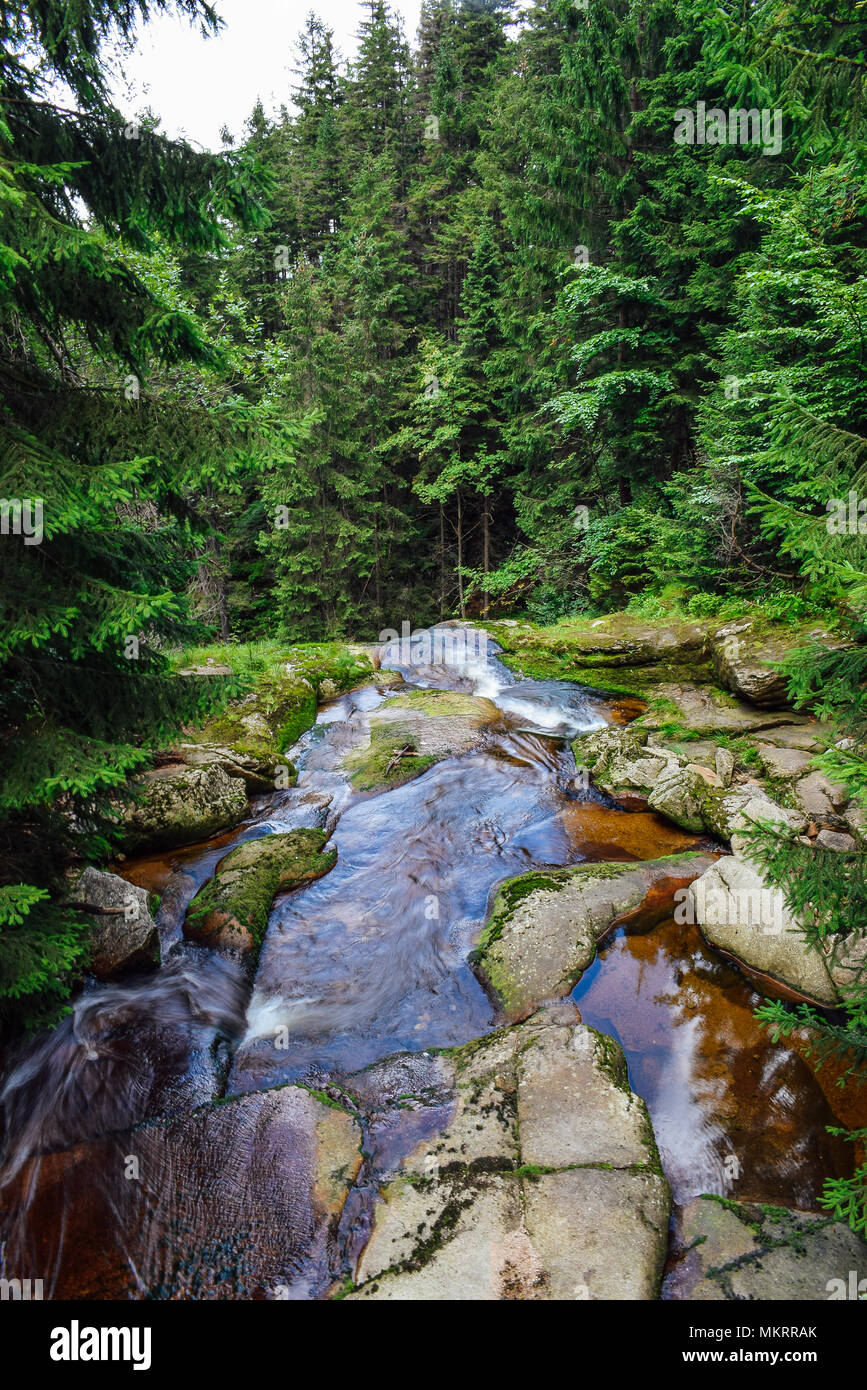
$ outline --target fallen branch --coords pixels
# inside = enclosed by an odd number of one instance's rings
[[[397,764],[401,758],[416,755],[416,750],[411,744],[396,752],[386,767],[384,775],[386,778],[391,771]]]

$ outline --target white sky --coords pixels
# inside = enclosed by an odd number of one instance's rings
[[[130,118],[147,106],[162,117],[162,131],[169,136],[184,135],[189,141],[219,150],[221,129],[226,126],[238,137],[246,119],[259,97],[268,113],[289,102],[294,62],[294,43],[311,8],[334,31],[336,48],[345,58],[354,56],[361,7],[353,0],[213,0],[225,25],[219,36],[203,39],[199,30],[174,15],[157,15],[142,29],[135,51],[120,61],[122,76],[114,85],[115,98],[121,111]],[[391,12],[401,15],[406,37],[414,43],[421,0],[390,0]]]

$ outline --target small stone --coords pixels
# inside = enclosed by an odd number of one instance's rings
[[[718,747],[715,756],[715,766],[717,775],[722,785],[727,787],[731,784],[735,763],[734,755],[726,748]]]
[[[845,852],[854,851],[857,847],[855,839],[848,834],[828,829],[822,829],[817,836],[817,842],[827,848],[838,851]]]
[[[715,772],[704,766],[696,763],[687,764],[687,770],[698,774],[708,785],[721,788],[723,784],[721,777]]]

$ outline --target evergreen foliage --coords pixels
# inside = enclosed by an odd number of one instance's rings
[[[124,122],[108,95],[107,44],[127,44],[150,13],[172,9],[211,32],[220,21],[206,0],[13,0],[0,14],[0,638],[3,781],[0,790],[0,1012],[6,1021],[47,1017],[87,958],[87,925],[66,903],[69,866],[109,852],[107,802],[171,732],[227,697],[219,682],[173,676],[168,651],[183,640],[358,637],[450,616],[522,611],[540,619],[654,603],[674,585],[689,613],[714,613],[743,598],[817,617],[852,641],[798,653],[787,670],[794,699],[835,726],[820,765],[867,805],[867,300],[866,65],[863,0],[724,1],[666,0],[425,0],[414,48],[385,0],[362,0],[356,56],[344,64],[322,19],[309,14],[299,37],[294,81],[279,112],[255,106],[240,144],[210,154],[164,137],[153,114]],[[866,930],[864,856],[833,856],[766,833],[757,848],[816,944]],[[763,1016],[778,1030],[810,1024],[818,1048],[844,1052],[856,1071],[865,1061],[865,997],[856,996],[843,1022],[768,1004]],[[699,106],[724,113],[725,136],[680,143],[674,133]],[[833,1209],[864,1224],[857,1182],[828,1187]]]

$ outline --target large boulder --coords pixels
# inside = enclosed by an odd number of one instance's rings
[[[867,1290],[867,1244],[844,1223],[827,1217],[776,1207],[744,1204],[707,1196],[693,1199],[676,1215],[674,1243],[680,1254],[666,1280],[663,1297],[670,1300],[709,1301],[768,1301],[787,1304],[859,1297],[858,1285]],[[855,1272],[855,1293],[851,1292],[850,1270]]]
[[[721,859],[688,887],[684,893],[685,920],[696,922],[709,942],[757,972],[771,977],[799,994],[825,1005],[833,1005],[839,1000],[824,957],[807,943],[801,925],[785,906],[781,890],[770,887],[755,864],[730,856]]]
[[[357,790],[370,791],[396,786],[418,775],[440,760],[467,752],[480,743],[485,729],[501,717],[498,708],[488,699],[461,692],[431,689],[420,689],[402,692],[367,714],[362,740],[345,755],[342,766]]]
[[[532,661],[541,657],[563,658],[586,667],[613,668],[656,666],[689,660],[697,664],[707,657],[708,650],[706,625],[696,621],[651,621],[621,611],[598,619],[566,618],[551,626],[539,627],[531,623],[507,620],[484,624],[507,652]]]
[[[839,646],[839,642],[824,628],[793,632],[789,627],[770,630],[750,618],[721,625],[711,637],[713,667],[718,679],[727,689],[759,708],[776,709],[786,707],[788,703],[786,680],[778,666],[794,650],[811,644]]]
[[[595,956],[597,942],[619,918],[643,909],[658,920],[673,910],[675,892],[705,872],[715,860],[709,854],[687,853],[636,863],[592,863],[517,877],[501,887],[473,958],[480,975],[512,1014],[519,1015],[544,1000],[568,993]]]
[[[718,838],[730,841],[734,852],[738,853],[742,843],[748,843],[748,834],[759,826],[770,827],[781,832],[801,833],[808,825],[804,813],[781,805],[769,796],[762,787],[742,786],[703,794],[703,816],[706,829]]]
[[[406,1156],[398,1173],[382,1187],[370,1238],[357,1265],[352,1300],[646,1300],[655,1298],[665,1259],[670,1198],[644,1102],[629,1089],[624,1056],[614,1041],[581,1024],[573,1005],[562,1005],[447,1054],[440,1061],[450,1071],[455,1097],[451,1112],[432,1137],[426,1137]]]
[[[269,911],[276,895],[321,876],[334,866],[337,856],[336,851],[321,852],[325,841],[324,832],[318,829],[299,829],[283,834],[275,834],[247,841],[224,858],[217,867],[216,875],[200,889],[189,905],[183,933],[190,939],[215,948],[247,955],[260,947],[266,930]]]
[[[140,852],[147,849],[170,848],[205,839],[237,824],[249,811],[249,802],[244,780],[228,776],[221,764],[211,762],[199,767],[172,764],[148,772],[133,785],[135,800],[121,809],[125,849]]]
[[[287,788],[296,784],[297,772],[294,766],[287,758],[272,754],[267,755],[247,753],[205,742],[201,743],[184,742],[178,745],[174,752],[180,760],[189,766],[207,767],[216,764],[223,768],[227,775],[243,781],[250,795],[265,794],[277,788]]]
[[[89,865],[80,876],[71,895],[71,902],[87,905],[93,922],[89,968],[100,980],[111,980],[137,969],[152,968],[160,963],[160,946],[158,930],[151,914],[147,891],[128,882],[118,875],[101,872]]]

